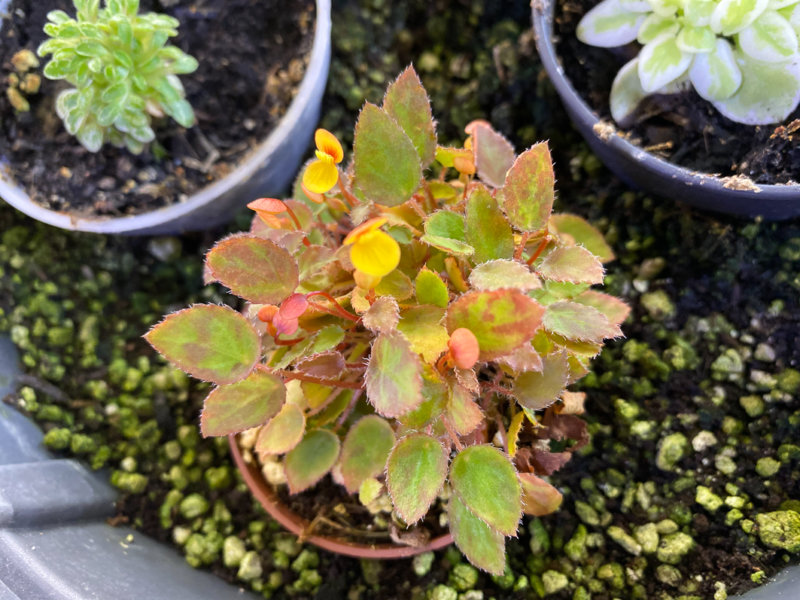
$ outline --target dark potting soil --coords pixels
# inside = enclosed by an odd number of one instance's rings
[[[738,175],[745,176],[760,184],[782,184],[800,181],[800,123],[793,123],[800,115],[800,107],[786,119],[787,127],[774,125],[750,126],[737,123],[723,116],[707,101],[691,89],[683,93],[674,95],[654,95],[644,100],[638,108],[634,125],[624,130],[632,142],[670,162],[696,171],[724,176]],[[608,98],[612,82],[620,67],[636,56],[640,46],[635,43],[619,48],[607,49],[588,46],[578,40],[574,33],[582,17],[598,0],[569,0],[557,2],[554,25],[555,43],[558,55],[568,78],[590,107],[603,118],[611,120]]]
[[[172,15],[181,21],[179,35],[170,42],[197,58],[201,66],[194,73],[180,77],[197,118],[197,125],[186,130],[170,119],[159,119],[154,125],[157,141],[138,156],[107,144],[97,153],[90,153],[68,134],[53,109],[56,96],[66,84],[42,78],[41,92],[29,97],[31,112],[16,113],[5,94],[0,95],[0,159],[9,162],[10,174],[36,202],[47,208],[78,214],[121,216],[154,210],[185,199],[192,193],[229,173],[243,156],[266,137],[286,111],[305,72],[314,33],[314,0],[180,0],[167,3],[156,0],[141,0],[141,12],[155,11]],[[0,78],[4,83],[12,70],[10,58],[23,47],[34,51],[46,37],[42,30],[48,11],[60,8],[71,14],[75,11],[70,0],[13,0],[0,31]]]

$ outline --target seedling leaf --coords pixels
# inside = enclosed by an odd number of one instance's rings
[[[366,479],[375,477],[384,471],[390,453],[395,444],[395,436],[390,424],[382,418],[375,415],[369,415],[362,418],[351,427],[344,441],[341,456],[341,472],[344,483],[349,492],[354,493]]]
[[[498,201],[513,225],[523,231],[535,233],[541,231],[546,225],[551,213],[554,200],[554,192],[555,178],[550,154],[546,141],[533,146],[518,157],[507,174],[504,185],[497,193]]]
[[[569,366],[566,355],[561,353],[544,356],[542,360],[543,365],[541,372],[530,371],[522,373],[515,379],[513,393],[520,405],[530,410],[540,410],[554,403],[568,383],[569,377]]]
[[[434,159],[437,142],[434,120],[428,96],[413,66],[409,66],[388,88],[384,99],[383,108],[400,126],[412,142],[421,160],[421,165],[423,169],[430,165]]]
[[[217,387],[206,397],[201,415],[201,431],[204,437],[225,436],[261,425],[278,413],[284,403],[286,396],[286,390],[281,378],[261,370],[256,370],[244,380],[231,384]]]
[[[308,432],[300,443],[285,456],[284,466],[290,493],[295,494],[303,491],[314,485],[331,470],[338,458],[340,450],[340,442],[337,435],[326,429],[318,429]]]
[[[496,576],[501,576],[505,570],[505,539],[502,534],[490,528],[487,524],[470,512],[464,504],[456,495],[452,495],[448,503],[448,515],[449,525],[455,544],[473,565]]]
[[[379,414],[389,418],[398,417],[416,408],[422,401],[422,365],[417,355],[411,348],[409,341],[399,332],[379,334],[373,343],[371,356],[365,377],[366,381],[367,398]]]
[[[504,259],[512,257],[514,249],[513,231],[508,221],[499,208],[497,202],[483,185],[477,185],[471,190],[467,200],[466,211],[466,228],[465,232],[466,240],[475,250],[472,260],[476,265],[493,259]]]
[[[446,451],[437,440],[425,434],[412,434],[400,440],[392,451],[388,459],[386,468],[387,476],[387,487],[394,507],[400,517],[408,524],[414,523],[424,516],[441,489],[446,477],[448,461]]]
[[[260,430],[256,443],[256,452],[262,456],[283,454],[293,449],[302,439],[305,432],[306,421],[303,411],[295,404],[291,402],[286,402],[278,413]]]

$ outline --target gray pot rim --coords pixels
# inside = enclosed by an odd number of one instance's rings
[[[733,189],[725,185],[732,180],[711,174],[701,173],[669,163],[633,144],[620,135],[612,124],[599,118],[589,107],[569,81],[558,59],[552,37],[552,28],[555,6],[554,0],[532,0],[532,19],[536,47],[544,68],[576,125],[584,136],[590,135],[610,153],[625,155],[629,162],[635,162],[653,181],[651,192],[659,194],[659,182],[670,181],[670,188],[674,189],[676,181],[681,182],[687,193],[696,195],[701,191],[708,197],[700,201],[684,197],[678,199],[715,211],[754,217],[763,213],[766,220],[785,219],[800,215],[800,184],[770,185],[753,184],[754,189]],[[603,131],[603,135],[598,135],[598,130]]]
[[[316,0],[316,20],[314,37],[309,62],[300,86],[287,111],[270,134],[243,159],[235,169],[225,176],[191,195],[187,200],[149,212],[123,217],[84,217],[47,209],[32,201],[26,192],[13,182],[6,165],[0,164],[0,197],[16,209],[41,222],[67,230],[108,234],[122,234],[153,230],[187,216],[210,204],[248,179],[261,168],[267,158],[279,148],[292,133],[294,123],[314,104],[316,83],[320,78],[327,79],[331,40],[331,0]],[[9,1],[0,0],[0,9]]]

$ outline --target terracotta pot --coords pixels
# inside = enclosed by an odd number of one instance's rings
[[[314,535],[303,535],[309,526],[310,522],[292,511],[280,501],[273,489],[263,477],[256,463],[246,463],[234,434],[229,439],[230,450],[237,466],[250,490],[267,512],[284,527],[303,540],[331,552],[353,557],[371,559],[394,559],[411,557],[429,551],[440,549],[453,543],[452,536],[448,534],[435,538],[422,547],[415,547],[390,544],[361,544],[329,537]]]
[[[732,180],[698,172],[674,165],[653,155],[626,140],[609,122],[601,120],[586,103],[566,76],[557,56],[553,41],[553,24],[556,0],[533,0],[532,5],[532,16],[536,47],[543,65],[573,123],[592,149],[611,171],[628,184],[658,196],[681,201],[707,210],[751,217],[761,216],[766,220],[781,220],[800,216],[800,185],[753,185],[746,189],[733,189],[736,183]]]

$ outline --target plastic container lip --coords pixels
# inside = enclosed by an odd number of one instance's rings
[[[766,220],[780,220],[800,216],[800,185],[772,185],[748,184],[748,189],[735,189],[735,182],[728,178],[696,172],[664,161],[634,145],[621,136],[590,109],[569,81],[558,59],[552,38],[552,28],[555,6],[554,0],[532,0],[532,17],[536,45],[542,63],[576,127],[598,155],[619,177],[653,194],[671,197],[708,210],[750,217],[762,217]]]
[[[236,189],[266,167],[268,157],[277,155],[296,133],[294,128],[307,114],[318,110],[328,73],[331,49],[331,0],[316,0],[316,24],[310,59],[298,92],[280,122],[264,141],[251,151],[231,173],[193,194],[185,201],[146,213],[124,217],[96,218],[79,217],[45,208],[33,202],[21,187],[14,184],[6,168],[0,162],[0,198],[27,215],[41,222],[68,230],[110,234],[135,234],[177,232],[188,230],[204,229],[220,221],[212,217],[212,222],[206,223],[209,214],[219,215],[218,207],[210,208],[215,201],[223,199],[231,206],[231,213],[239,204]],[[6,11],[11,0],[0,0],[0,15]]]

